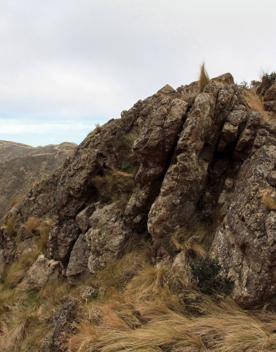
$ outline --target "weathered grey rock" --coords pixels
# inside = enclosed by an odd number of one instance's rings
[[[53,316],[52,323],[53,327],[44,340],[41,347],[41,352],[69,352],[69,350],[66,343],[69,336],[73,334],[76,329],[73,324],[76,319],[77,309],[77,301],[70,299],[68,299],[62,306],[58,312]]]
[[[176,91],[168,84],[167,84],[156,93],[163,94],[168,94],[173,93]]]
[[[122,252],[125,243],[130,234],[123,223],[121,212],[116,203],[104,206],[103,208],[98,207],[94,212],[90,218],[90,225],[91,227],[88,231],[85,236],[89,247],[88,268],[91,273],[94,274],[105,267],[109,263],[116,259]]]
[[[235,151],[234,154],[236,158],[240,158],[245,159],[249,154],[253,145],[260,122],[261,118],[260,114],[257,112],[250,112],[248,115],[247,121],[245,127],[241,132],[235,147]]]
[[[164,247],[168,249],[171,235],[178,229],[186,224],[194,212],[201,193],[204,187],[205,181],[210,160],[205,158],[204,152],[205,144],[209,140],[209,135],[213,132],[215,121],[214,113],[215,99],[213,95],[205,93],[201,93],[197,97],[184,125],[177,144],[176,151],[176,158],[169,168],[163,181],[160,193],[151,208],[148,221],[148,229],[154,240],[163,242]]]
[[[140,163],[139,169],[136,175],[136,181],[139,185],[130,200],[126,209],[125,214],[129,221],[136,228],[140,226],[143,230],[149,208],[160,186],[160,182],[166,170],[168,161],[177,141],[178,135],[181,130],[185,117],[188,105],[184,100],[178,99],[173,99],[167,96],[162,96],[152,108],[142,129],[139,136],[135,141],[133,148],[137,159]]]
[[[75,243],[73,248],[70,254],[70,257],[66,271],[66,276],[69,277],[78,275],[86,271],[87,271],[88,260],[89,254],[88,244],[87,242],[84,234],[81,234]]]
[[[81,229],[82,233],[84,233],[88,230],[89,226],[89,218],[95,209],[95,205],[93,204],[92,204],[83,209],[76,217],[76,222],[80,229]]]
[[[275,82],[267,89],[264,95],[264,106],[266,110],[276,112],[276,82]]]
[[[235,142],[241,129],[243,124],[245,124],[245,123],[247,119],[247,111],[244,109],[242,109],[238,106],[236,110],[234,110],[228,115],[225,123],[221,132],[220,141],[219,140],[218,150],[221,152],[225,150],[228,147]]]
[[[57,279],[61,272],[61,266],[59,262],[52,260],[47,259],[44,255],[40,255],[34,263],[27,272],[22,282],[18,286],[19,289],[26,290],[38,290],[44,287],[50,279]]]
[[[86,286],[81,290],[80,295],[81,298],[86,301],[89,299],[97,298],[99,294],[99,289],[96,287],[90,286]]]
[[[52,258],[59,261],[63,262],[67,260],[69,256],[74,244],[78,237],[80,233],[79,228],[73,220],[69,220],[63,224],[54,226],[49,235],[48,246],[47,250],[49,258]]]
[[[228,211],[221,226],[217,230],[212,247],[212,255],[219,260],[225,274],[235,282],[233,297],[239,303],[246,306],[252,305],[276,293],[275,261],[276,255],[276,215],[275,211],[267,208],[264,201],[263,192],[268,189],[273,190],[272,186],[267,182],[267,178],[275,168],[276,158],[276,146],[264,146],[255,152],[250,159],[245,162],[240,171],[236,184],[231,203],[229,204]]]

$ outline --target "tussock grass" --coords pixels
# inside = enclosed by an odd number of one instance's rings
[[[27,271],[31,266],[32,265],[39,254],[39,252],[38,248],[34,247],[27,252],[19,256],[19,258],[10,265],[7,269],[4,276],[4,282],[7,287],[11,287],[12,288],[16,286],[24,277]]]
[[[205,87],[209,82],[210,81],[209,77],[205,68],[205,64],[203,63],[200,68],[200,72],[199,79],[198,83],[200,92],[204,92],[203,91]]]
[[[12,237],[15,236],[16,232],[16,221],[14,216],[9,216],[5,221],[3,227],[8,235]]]
[[[41,339],[44,337],[45,329],[42,329],[43,322],[42,321],[46,315],[40,308],[41,306],[41,302],[38,294],[31,292],[26,293],[15,289],[7,291],[2,288],[0,290],[0,300],[2,301],[0,304],[4,303],[4,309],[0,310],[0,350],[4,352],[13,352],[19,351],[26,352],[32,349],[26,347],[27,340],[29,346],[33,345],[34,351],[38,343],[38,335],[40,332]],[[44,331],[42,335],[42,330]]]
[[[134,187],[134,174],[118,170],[109,170],[105,175],[99,176],[94,176],[92,181],[94,186],[102,197],[107,200],[118,201],[116,200],[127,198],[129,194],[130,194]]]
[[[35,234],[35,231],[36,233],[41,225],[42,221],[42,220],[36,217],[29,217],[24,225],[26,232],[31,235]]]
[[[268,210],[276,210],[276,195],[275,191],[274,194],[272,189],[265,189],[262,193],[262,201],[265,206]]]
[[[163,306],[163,310],[151,310],[151,314],[146,317],[146,323],[136,328],[129,327],[124,324],[119,324],[114,327],[87,327],[87,325],[83,325],[78,328],[80,332],[77,336],[72,338],[70,347],[72,351],[85,352],[91,351],[112,352],[157,351],[170,350],[174,349],[181,350],[189,347],[197,351],[234,352],[241,352],[245,351],[256,352],[264,351],[271,352],[276,348],[276,338],[275,327],[276,319],[275,315],[267,315],[265,321],[258,320],[257,318],[248,312],[242,310],[231,302],[227,302],[222,304],[211,304],[208,302],[210,312],[198,317],[186,316]]]
[[[148,246],[133,250],[95,276],[86,279],[71,287],[66,281],[52,280],[40,292],[24,292],[14,289],[0,289],[0,352],[23,352],[40,350],[41,343],[51,327],[50,319],[63,301],[69,297],[79,298],[80,305],[78,315],[77,332],[68,343],[70,352],[145,352],[184,351],[187,347],[194,351],[235,352],[271,352],[276,350],[276,314],[265,312],[250,312],[240,308],[228,298],[208,296],[196,291],[186,290],[175,293],[171,284],[171,261],[164,261],[154,266],[151,264]],[[104,294],[90,300],[82,301],[80,295],[81,289],[89,285],[96,286],[103,290]],[[205,257],[205,253],[199,248],[199,256]]]
[[[251,110],[255,111],[259,113],[260,113],[261,119],[265,122],[266,122],[270,123],[274,121],[274,119],[273,115],[272,115],[265,110],[263,102],[263,98],[255,93],[254,90],[250,89],[252,90],[247,90],[243,92],[245,99],[246,102]]]
[[[38,236],[37,243],[38,246],[42,253],[45,250],[50,230],[54,223],[51,219],[42,219],[35,217],[29,217],[25,224],[24,225],[25,230],[27,235],[32,236]]]
[[[53,224],[51,220],[42,220],[34,217],[30,217],[24,225],[27,233],[32,234],[33,238],[33,242],[30,248],[25,250],[23,253],[19,254],[17,259],[7,268],[3,278],[4,282],[7,287],[15,287],[23,278],[28,270],[40,254],[45,251],[48,239],[49,232],[52,225]]]
[[[90,317],[82,320],[78,326],[78,333],[69,340],[70,351],[77,352],[131,352],[138,351],[142,352],[181,351],[190,348],[194,351],[237,352],[259,352],[263,351],[272,352],[276,347],[276,333],[275,329],[276,315],[268,312],[260,316],[241,309],[234,302],[229,299],[222,300],[194,292],[184,292],[181,298],[172,292],[168,283],[168,265],[164,263],[155,267],[148,265],[130,281],[123,293],[119,295],[114,295],[107,300],[90,306]],[[185,302],[195,307],[196,315],[187,313],[185,309]]]
[[[102,293],[101,295],[106,299],[114,294],[122,292],[137,274],[142,271],[149,266],[150,259],[150,255],[149,248],[145,246],[146,247],[139,248],[128,253],[121,258],[109,264],[106,268],[99,272],[94,276],[89,277],[89,278],[81,284],[86,285],[92,285],[96,287],[99,287]]]
[[[234,352],[249,351],[253,352],[266,351],[272,351],[276,346],[276,335],[269,331],[265,323],[258,322],[252,317],[238,310],[231,313],[220,312],[217,316],[211,315],[206,317],[194,318],[189,318],[174,312],[169,311],[165,314],[157,317],[148,324],[139,329],[126,331],[116,331],[108,332],[100,338],[98,345],[101,352],[137,351],[141,351],[146,348],[150,348],[155,351],[163,347],[170,346],[179,349],[189,347],[193,347],[199,350],[211,350],[219,352]]]

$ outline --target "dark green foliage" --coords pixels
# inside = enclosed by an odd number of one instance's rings
[[[123,160],[121,164],[120,170],[125,171],[123,172],[134,173],[132,172],[136,171],[134,166],[131,162],[127,160]]]
[[[223,277],[220,273],[221,269],[220,265],[215,261],[209,258],[205,258],[197,261],[192,265],[192,273],[196,280],[199,289],[202,293],[211,295],[214,294],[223,294],[228,295],[232,292],[233,288],[233,282],[228,279]]]

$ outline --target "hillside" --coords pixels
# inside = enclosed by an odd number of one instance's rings
[[[69,159],[49,177],[34,185],[28,194],[8,212],[3,220],[0,233],[0,273],[2,282],[0,290],[0,351],[83,352],[195,352],[204,351],[227,352],[272,352],[276,350],[276,145],[276,79],[274,74],[266,75],[250,89],[235,83],[231,74],[227,73],[210,80],[203,76],[199,81],[173,89],[168,84],[151,97],[138,101],[129,111],[123,111],[120,118],[112,120],[91,132]]]
[[[63,143],[59,145],[51,145],[43,147],[33,147],[26,145],[13,142],[4,141],[0,141],[0,167],[2,171],[0,174],[0,218],[14,205],[19,202],[30,189],[34,183],[39,181],[43,178],[48,176],[55,170],[63,164],[64,160],[72,154],[76,146],[70,143]]]

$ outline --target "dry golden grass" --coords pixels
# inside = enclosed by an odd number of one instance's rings
[[[32,292],[27,293],[14,289],[9,291],[0,287],[0,299],[4,305],[3,309],[0,312],[0,351],[9,352],[19,351],[26,352],[31,350],[30,345],[35,351],[39,341],[38,337],[40,336],[40,341],[45,335],[45,324],[42,319],[50,318],[40,309],[41,305],[41,302],[38,295]]]
[[[262,317],[241,309],[229,299],[221,301],[214,300],[207,296],[201,295],[195,292],[182,292],[186,299],[191,301],[198,314],[196,315],[188,314],[183,305],[185,300],[181,300],[171,292],[167,282],[168,268],[165,264],[154,267],[149,265],[133,278],[122,294],[109,297],[108,301],[96,302],[90,306],[91,314],[78,325],[78,333],[69,340],[70,351],[77,352],[132,352],[137,351],[160,352],[174,349],[180,351],[186,348],[192,348],[196,351],[235,352],[273,352],[276,347],[276,334],[275,330],[276,314],[265,312]],[[97,319],[93,318],[96,312]]]
[[[262,201],[265,206],[268,210],[276,210],[276,195],[275,191],[274,194],[272,189],[267,189],[262,192]]]
[[[3,323],[1,327],[0,346],[0,351],[5,352],[18,351],[22,341],[23,341],[26,334],[26,321],[17,324],[16,326],[12,328],[8,328],[8,326],[4,324]]]
[[[9,287],[15,287],[23,278],[30,267],[38,256],[40,254],[38,249],[34,246],[32,249],[24,254],[20,255],[18,259],[15,261],[8,267],[4,276],[4,280],[5,284]]]
[[[148,347],[157,352],[162,347],[170,346],[177,348],[193,347],[199,350],[212,350],[218,352],[236,352],[249,351],[253,352],[268,351],[272,351],[276,346],[276,335],[272,333],[265,323],[258,322],[255,318],[238,310],[227,313],[223,311],[218,314],[196,318],[189,318],[174,312],[170,311],[163,315],[159,315],[149,323],[139,329],[124,331],[107,331],[99,340],[98,345],[101,352],[137,351],[141,351]]]
[[[38,231],[39,228],[42,222],[42,220],[36,217],[29,217],[25,224],[24,225],[26,232],[31,235]]]
[[[246,101],[249,106],[251,110],[259,112],[262,114],[265,113],[265,112],[262,100],[261,99],[254,91],[250,90],[246,90],[245,93],[245,95]]]
[[[122,198],[127,198],[128,195],[132,190],[134,186],[134,175],[130,173],[119,171],[121,170],[113,170],[108,172],[102,176],[97,176],[93,177],[93,184],[98,191],[101,196],[107,199],[112,199],[110,200],[116,201]]]
[[[229,299],[222,300],[191,291],[183,291],[181,296],[175,294],[170,287],[170,262],[164,262],[154,266],[150,262],[147,246],[129,253],[96,275],[72,287],[65,281],[51,281],[39,292],[22,292],[10,289],[0,290],[0,320],[0,352],[23,352],[39,350],[41,342],[50,328],[49,319],[60,306],[63,299],[69,296],[79,299],[80,304],[78,318],[77,332],[69,341],[69,352],[148,352],[181,351],[191,347],[195,351],[234,352],[271,352],[276,350],[276,314],[267,312],[253,313],[241,309]],[[86,301],[80,299],[80,290],[88,284],[100,286],[105,293],[103,296]],[[204,255],[201,248],[197,249],[200,255]]]
[[[170,350],[174,348],[180,350],[190,347],[198,351],[231,352],[259,352],[263,351],[270,352],[274,351],[276,347],[276,335],[275,331],[276,315],[267,313],[265,321],[258,320],[257,318],[248,312],[242,310],[231,302],[216,304],[208,302],[209,308],[205,315],[196,317],[186,316],[163,305],[161,310],[154,307],[146,309],[146,312],[140,312],[140,319],[145,322],[138,327],[134,328],[120,321],[115,324],[95,326],[83,324],[79,327],[79,334],[72,338],[70,342],[71,351],[86,352],[90,351],[109,352],[114,352],[157,351]],[[113,313],[105,312],[107,320],[110,316],[112,322],[116,321],[116,318],[112,317]]]
[[[71,292],[72,289],[68,283],[68,282],[60,278],[58,279],[48,281],[47,285],[40,290],[39,295],[41,299],[46,302],[48,306],[55,306],[59,305],[64,298],[69,296]]]
[[[205,64],[203,63],[200,68],[200,72],[198,84],[199,84],[199,88],[200,92],[204,92],[203,91],[205,87],[209,82],[210,81],[209,77],[205,68]]]
[[[270,123],[275,121],[275,117],[274,117],[266,111],[265,111],[263,103],[262,98],[257,95],[254,91],[255,90],[247,90],[245,91],[244,92],[244,96],[247,103],[250,109],[252,110],[260,113],[261,117],[264,122],[268,122]]]
[[[8,217],[5,221],[5,222],[3,226],[5,230],[9,236],[15,236],[16,232],[16,224],[15,217],[13,216]]]
[[[27,271],[34,262],[39,255],[44,252],[48,239],[49,232],[52,225],[52,222],[48,220],[43,221],[36,218],[29,218],[25,225],[27,231],[34,234],[34,231],[36,231],[37,235],[34,239],[34,241],[30,249],[19,255],[16,261],[13,262],[7,269],[4,276],[4,280],[5,284],[9,287],[15,287],[23,278]]]

